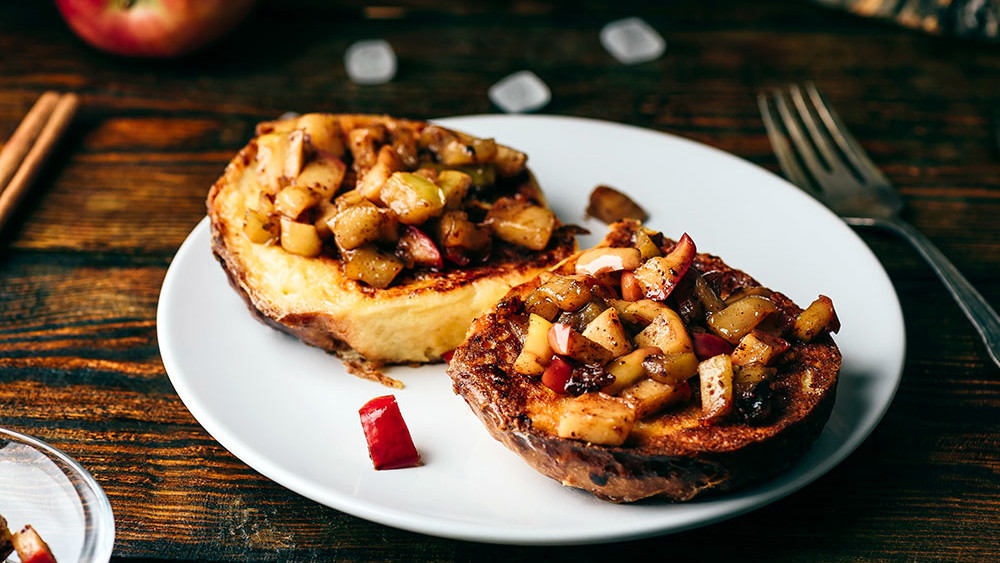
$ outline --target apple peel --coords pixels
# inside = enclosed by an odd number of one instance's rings
[[[376,470],[405,468],[420,465],[420,457],[394,396],[387,395],[374,398],[366,403],[359,411],[361,423],[368,446],[369,454]]]

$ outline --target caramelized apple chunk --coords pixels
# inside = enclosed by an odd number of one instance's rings
[[[577,397],[567,403],[560,417],[557,433],[560,437],[571,438],[606,445],[621,445],[628,436],[635,421],[635,409],[624,400],[597,393],[588,393]]]
[[[794,322],[793,330],[796,337],[804,341],[810,341],[819,335],[829,332],[838,332],[840,328],[840,321],[834,309],[832,301],[829,297],[821,295],[797,316]]]
[[[507,242],[526,247],[533,250],[541,250],[547,245],[557,223],[552,211],[544,207],[513,198],[504,197],[499,199],[493,205],[487,215],[486,221],[492,228],[497,237]]]
[[[633,219],[644,223],[648,218],[648,214],[627,195],[609,186],[599,185],[591,192],[587,209],[588,214],[606,223],[610,223],[624,219]]]

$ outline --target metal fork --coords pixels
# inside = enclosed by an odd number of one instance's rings
[[[993,361],[1000,367],[1000,316],[936,246],[915,228],[898,216],[904,204],[896,190],[869,158],[813,84],[789,86],[785,94],[780,89],[758,93],[758,103],[771,143],[783,172],[788,179],[820,200],[852,226],[877,227],[893,231],[908,240],[930,265],[980,334]]]

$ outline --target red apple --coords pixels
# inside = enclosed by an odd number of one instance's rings
[[[84,40],[96,48],[113,54],[137,57],[169,58],[189,53],[229,32],[247,16],[256,0],[55,0],[68,25]]]

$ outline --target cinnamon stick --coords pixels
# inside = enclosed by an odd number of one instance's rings
[[[0,152],[0,228],[4,225],[40,171],[45,161],[69,125],[78,107],[78,97],[70,92],[61,96],[53,92],[46,92],[38,100]]]

